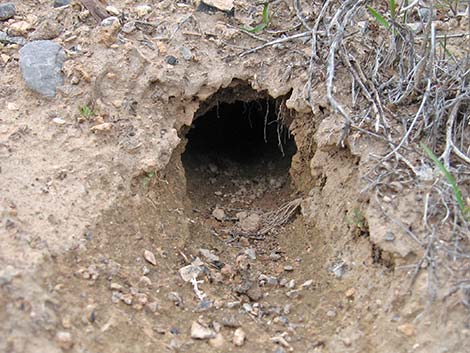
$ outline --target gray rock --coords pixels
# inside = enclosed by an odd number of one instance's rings
[[[262,274],[261,274],[258,279],[258,280],[260,283],[260,285],[267,285],[276,286],[280,283],[279,282],[277,278],[273,276],[269,276]]]
[[[225,214],[224,210],[218,207],[216,207],[212,213],[212,215],[215,219],[219,221],[223,221],[225,218]]]
[[[253,309],[251,304],[247,303],[244,303],[243,306],[242,306],[245,311],[249,313],[252,312]]]
[[[15,16],[16,14],[16,8],[14,4],[12,3],[3,3],[5,4],[0,4],[0,20],[3,21],[11,18]]]
[[[6,284],[9,284],[13,279],[15,277],[19,275],[19,271],[18,271],[11,266],[6,266],[6,268],[1,270],[0,273],[0,286],[2,286]]]
[[[41,40],[32,42],[25,45],[20,51],[20,66],[23,78],[29,88],[36,92],[48,97],[55,97],[57,87],[63,83],[61,71],[65,58],[65,53],[61,46],[54,42]]]
[[[255,249],[251,248],[249,248],[244,251],[244,253],[252,260],[256,260],[256,253]]]
[[[11,36],[6,33],[7,32],[0,31],[0,42],[2,43],[9,44],[13,44],[24,45],[26,44],[26,40],[22,37],[16,36]]]
[[[54,0],[54,3],[53,4],[54,8],[57,8],[69,5],[70,4],[70,0]]]
[[[120,24],[120,21],[118,17],[114,16],[110,16],[102,20],[100,25],[103,27],[109,27],[113,25],[116,22]]]
[[[286,288],[289,289],[293,289],[295,287],[296,283],[294,279],[290,280],[286,285]]]
[[[220,261],[220,259],[217,255],[213,254],[210,250],[201,248],[199,251],[200,255],[202,255],[208,261],[212,263]]]
[[[393,242],[395,240],[395,236],[393,232],[389,231],[387,232],[386,232],[385,236],[385,240],[389,242]]]
[[[222,325],[226,327],[233,328],[237,328],[241,326],[241,324],[238,318],[234,315],[228,315],[224,317],[223,317],[221,321]]]
[[[184,59],[184,60],[188,61],[192,60],[193,56],[193,55],[190,49],[186,47],[182,46],[181,48],[180,46],[180,51]]]

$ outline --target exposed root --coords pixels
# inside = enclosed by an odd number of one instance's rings
[[[261,216],[262,220],[263,226],[258,233],[264,235],[268,233],[278,227],[282,226],[288,222],[293,215],[299,208],[303,198],[299,198],[286,203],[281,206],[276,210],[265,213]]]

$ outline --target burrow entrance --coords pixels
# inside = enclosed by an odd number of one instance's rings
[[[246,85],[239,85],[221,90],[205,102],[196,114],[194,122],[186,132],[187,143],[182,159],[187,181],[187,193],[194,207],[210,209],[222,204],[226,208],[240,209],[273,208],[291,192],[289,172],[293,155],[297,152],[297,148],[288,128],[293,118],[292,114],[285,106],[286,97],[275,99],[263,92],[258,92]]]

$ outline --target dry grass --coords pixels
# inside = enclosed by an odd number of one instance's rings
[[[270,46],[278,46],[292,41],[307,40],[310,47],[310,59],[306,66],[310,75],[306,85],[306,97],[314,110],[313,91],[321,71],[326,79],[326,95],[333,111],[339,113],[344,119],[343,135],[340,143],[344,146],[351,129],[370,136],[386,143],[389,151],[383,155],[370,155],[375,163],[364,177],[369,183],[368,189],[381,196],[389,192],[387,185],[391,179],[403,189],[418,188],[426,190],[423,199],[422,220],[425,233],[412,235],[422,248],[422,258],[414,265],[414,273],[411,279],[411,284],[422,269],[427,267],[430,298],[435,298],[438,286],[442,286],[461,291],[464,305],[470,304],[470,269],[467,262],[470,257],[470,231],[469,222],[458,205],[452,185],[439,172],[438,167],[424,152],[419,143],[429,146],[462,189],[463,197],[468,207],[468,183],[470,179],[470,1],[427,1],[429,8],[424,8],[419,1],[390,2],[388,10],[384,8],[384,2],[375,1],[377,11],[384,19],[379,21],[366,9],[371,3],[365,0],[325,1],[313,5],[313,15],[308,16],[302,7],[311,8],[300,0],[293,0],[291,18],[285,20],[286,27],[301,29],[288,36],[265,38],[270,32],[258,35],[263,41],[262,45],[245,51],[239,56],[245,56]],[[339,71],[344,76],[345,69],[349,75],[351,83],[348,102],[336,96],[336,77]],[[438,15],[450,21],[460,21],[461,26],[453,29],[451,33],[438,30]],[[438,273],[444,273],[450,281],[438,281]],[[277,219],[284,220],[282,214]]]

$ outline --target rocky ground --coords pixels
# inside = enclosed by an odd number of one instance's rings
[[[0,248],[0,350],[6,352],[321,352],[469,352],[470,323],[467,286],[455,286],[454,274],[469,271],[459,263],[432,263],[427,245],[412,237],[427,232],[421,209],[433,179],[421,185],[405,179],[384,179],[371,187],[370,172],[377,164],[373,156],[387,153],[387,144],[370,134],[351,131],[344,145],[344,119],[331,108],[326,95],[326,77],[319,65],[308,97],[311,48],[300,19],[313,22],[322,4],[301,2],[303,15],[299,16],[295,2],[273,2],[269,27],[255,34],[240,29],[259,25],[263,6],[244,1],[103,1],[27,0],[0,3],[0,106],[0,207],[2,244]],[[335,92],[341,104],[350,105],[351,78],[343,67],[338,69]],[[467,26],[464,16],[438,20],[439,29],[459,31]],[[360,29],[368,15],[361,12],[352,23]],[[384,175],[393,175],[398,166],[382,165]],[[429,169],[422,156],[413,155],[411,161]],[[296,37],[260,48],[263,43],[292,36]],[[412,104],[402,110],[418,109]],[[327,61],[327,51],[319,53]]]

